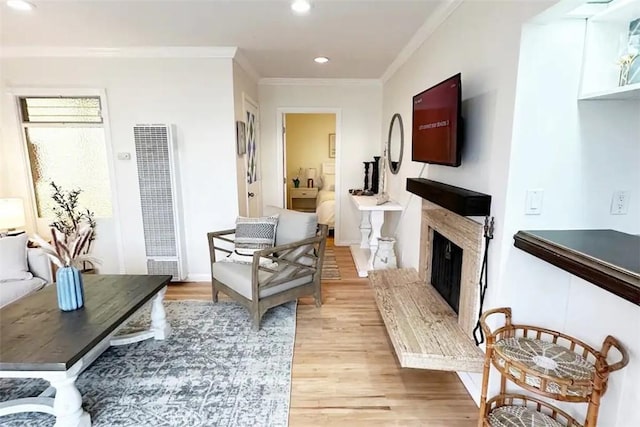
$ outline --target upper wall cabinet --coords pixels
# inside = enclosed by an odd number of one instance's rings
[[[588,19],[587,24],[581,92],[579,99],[583,100],[594,99],[640,99],[640,0],[615,0],[608,4],[607,8]]]

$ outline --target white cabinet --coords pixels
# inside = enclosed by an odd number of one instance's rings
[[[640,99],[640,32],[640,0],[613,0],[607,8],[588,19],[587,24],[581,91],[579,99],[583,100],[592,99]],[[622,72],[622,61],[629,63],[626,67],[628,74]]]

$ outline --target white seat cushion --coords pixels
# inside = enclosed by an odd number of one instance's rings
[[[228,262],[217,262],[212,264],[212,273],[214,278],[240,294],[246,298],[252,301],[252,287],[251,280],[252,266],[248,264]],[[286,290],[312,282],[312,275],[307,276],[266,289],[260,292],[259,298],[267,297]],[[259,281],[263,282],[272,274],[265,271],[259,271]]]
[[[7,281],[0,284],[0,308],[31,293],[41,289],[45,286],[46,282],[44,279],[35,277],[27,280]]]

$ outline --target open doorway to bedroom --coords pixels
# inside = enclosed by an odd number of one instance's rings
[[[337,115],[333,112],[284,112],[282,116],[283,128],[283,184],[283,205],[289,209],[307,212],[317,212],[319,223],[328,225],[332,236],[336,227],[336,202],[335,198],[337,169],[336,164],[336,131]]]

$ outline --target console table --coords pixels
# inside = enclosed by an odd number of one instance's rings
[[[357,196],[351,195],[351,199],[361,214],[360,230],[361,234],[361,240],[360,244],[350,246],[351,252],[359,277],[367,277],[368,271],[373,269],[373,261],[378,243],[378,238],[381,237],[381,229],[384,222],[384,216],[386,211],[402,211],[403,209],[400,204],[392,200],[380,205],[376,205],[376,196]]]

